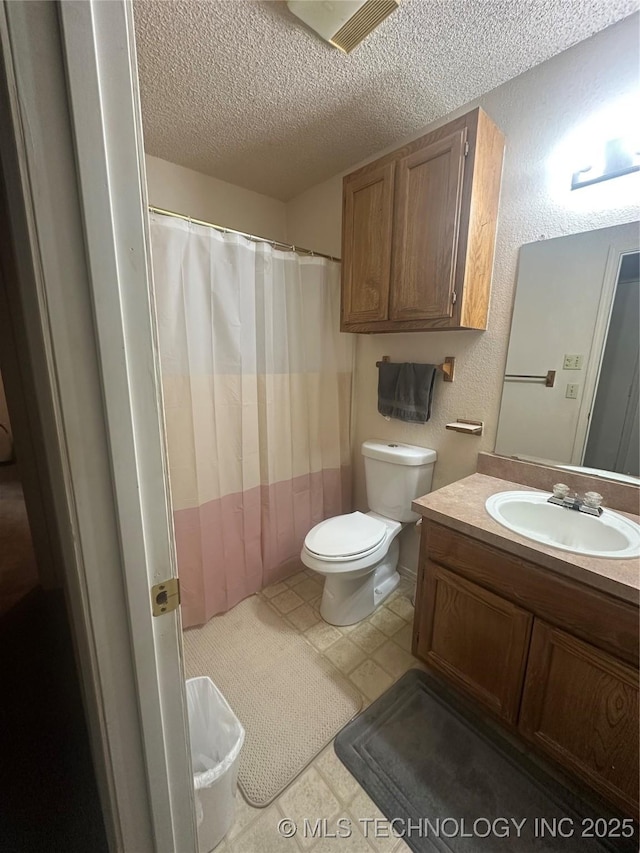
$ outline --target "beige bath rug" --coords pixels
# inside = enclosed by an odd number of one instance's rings
[[[266,807],[313,759],[361,709],[361,698],[353,686],[294,629],[287,624],[269,605],[256,596],[252,596],[225,614],[212,619],[203,627],[184,632],[184,643],[187,677],[208,675],[221,691],[247,730],[240,761],[239,784],[247,801],[255,807]]]

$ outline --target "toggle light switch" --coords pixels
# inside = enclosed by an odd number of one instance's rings
[[[569,399],[577,399],[578,395],[579,388],[579,384],[567,384],[565,397]]]

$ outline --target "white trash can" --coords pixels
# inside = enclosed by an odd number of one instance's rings
[[[231,827],[234,817],[239,757],[245,735],[244,729],[227,702],[210,678],[205,676],[188,679],[186,685],[192,763],[193,767],[199,853],[210,853],[223,838]]]

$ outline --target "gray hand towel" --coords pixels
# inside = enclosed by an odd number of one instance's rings
[[[380,414],[407,422],[424,423],[430,419],[434,384],[437,366],[427,364],[382,362],[379,366],[378,397],[378,410]]]

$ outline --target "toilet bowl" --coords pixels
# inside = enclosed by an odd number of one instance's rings
[[[367,441],[361,446],[364,455],[368,502],[372,508],[368,513],[355,512],[334,517],[321,522],[307,534],[301,553],[302,563],[325,577],[320,613],[325,622],[339,626],[354,624],[369,616],[398,585],[399,534],[407,523],[417,520],[419,516],[411,511],[411,500],[430,491],[436,452],[430,449],[378,441]]]

